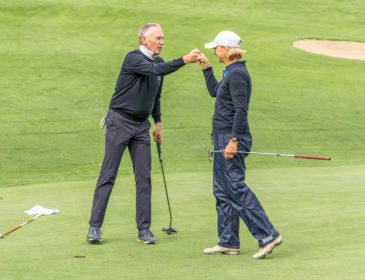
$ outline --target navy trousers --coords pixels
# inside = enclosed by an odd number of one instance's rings
[[[105,151],[104,158],[99,177],[96,185],[91,213],[91,217],[89,222],[90,226],[98,227],[102,226],[107,206],[112,189],[114,185],[122,156],[127,145],[132,161],[136,184],[136,218],[137,228],[142,229],[149,228],[151,223],[151,145],[149,131],[151,125],[148,119],[141,122],[132,121],[116,112],[109,109],[106,122]]]
[[[269,220],[262,206],[255,195],[245,183],[245,155],[241,154],[237,154],[231,159],[224,159],[224,153],[217,153],[214,155],[213,176],[213,190],[216,201],[216,206],[218,217],[218,231],[219,241],[218,245],[231,248],[240,248],[239,231],[239,216],[244,221],[253,237],[257,239],[260,247],[263,247],[272,242],[279,234],[275,229]],[[215,150],[224,150],[230,139],[230,134],[226,134],[213,132],[213,140]],[[238,150],[250,151],[252,142],[250,136],[243,136],[239,139],[238,146]]]

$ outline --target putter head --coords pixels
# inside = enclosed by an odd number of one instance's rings
[[[170,227],[171,228],[163,228],[162,231],[163,231],[167,234],[169,235],[174,234],[178,233],[177,232],[174,228]]]
[[[3,238],[3,234],[0,233],[0,239]]]
[[[212,161],[214,152],[213,150],[209,150],[209,158],[208,156],[209,161]]]

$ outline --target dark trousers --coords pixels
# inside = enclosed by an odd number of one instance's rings
[[[104,159],[96,186],[94,196],[91,217],[89,222],[90,226],[98,227],[102,226],[107,206],[112,189],[114,185],[122,156],[126,147],[128,147],[132,161],[136,184],[136,222],[139,229],[149,228],[151,223],[151,145],[149,133],[150,124],[149,120],[139,122],[130,120],[116,112],[109,109],[106,122],[105,151]]]
[[[213,191],[216,198],[216,207],[218,215],[218,231],[219,241],[218,245],[231,248],[240,248],[239,231],[239,218],[241,217],[245,223],[253,237],[257,239],[259,243],[260,248],[272,242],[279,234],[274,228],[267,216],[262,206],[255,195],[245,183],[245,169],[244,154],[236,154],[233,159],[224,159],[224,153],[217,153],[214,155],[213,176]],[[224,150],[230,139],[230,134],[225,134],[213,132],[213,140],[215,150]],[[238,146],[238,150],[249,151],[251,147],[251,136],[243,137],[239,138]]]

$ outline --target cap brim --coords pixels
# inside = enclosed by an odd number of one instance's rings
[[[209,42],[211,43],[207,43],[203,46],[205,46],[205,48],[210,49],[216,48],[217,46],[218,45],[214,42]]]

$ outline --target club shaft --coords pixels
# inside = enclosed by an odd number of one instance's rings
[[[277,156],[281,156],[290,157],[307,159],[324,160],[331,160],[331,158],[329,157],[310,156],[304,155],[295,155],[289,154],[271,153],[253,152],[237,151],[237,153],[242,154],[255,154],[262,155]],[[224,152],[224,150],[219,150],[211,152],[216,153]]]
[[[169,228],[171,228],[172,222],[172,216],[170,204],[169,200],[169,196],[168,194],[166,181],[163,166],[162,161],[162,155],[160,145],[158,138],[156,142],[158,151],[159,159],[160,163],[163,177],[165,191],[167,200],[169,213],[170,217],[170,221]]]
[[[167,199],[168,206],[170,218],[170,223],[169,227],[171,228],[172,220],[172,216],[171,209],[170,205],[168,192],[167,189],[166,182],[165,178],[164,171],[162,163],[162,161],[160,161],[161,167],[163,178],[165,191]]]

